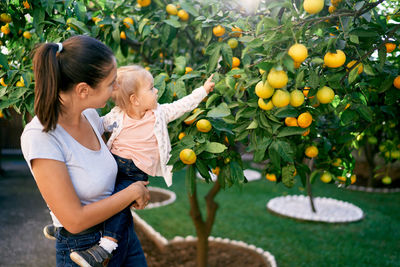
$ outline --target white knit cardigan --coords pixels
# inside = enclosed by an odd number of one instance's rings
[[[172,166],[166,165],[170,158],[171,146],[167,127],[168,123],[178,118],[197,107],[200,102],[207,96],[207,93],[203,87],[195,89],[191,94],[171,103],[165,104],[158,104],[156,109],[153,110],[156,119],[155,120],[154,131],[158,144],[160,160],[160,164],[158,165],[156,175],[163,177],[167,185],[168,186],[172,185]],[[124,113],[120,108],[116,106],[109,113],[102,117],[103,121],[103,125],[106,132],[110,132],[112,133],[107,143],[108,148],[111,149],[112,144],[121,131],[123,124],[123,117]]]

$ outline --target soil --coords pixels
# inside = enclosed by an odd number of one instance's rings
[[[169,199],[170,197],[169,195],[164,193],[150,190],[150,203],[153,203],[162,202]]]
[[[141,231],[140,226],[134,228],[139,238],[143,248],[147,261],[149,267],[196,267],[196,242],[178,242],[167,245],[161,249],[142,231]],[[263,267],[267,267],[269,266],[261,255],[252,250],[233,245],[216,242],[209,242],[208,267],[242,266]]]

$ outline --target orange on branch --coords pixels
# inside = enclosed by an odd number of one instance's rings
[[[181,161],[185,164],[190,165],[195,163],[197,158],[195,152],[191,149],[183,149],[180,153],[180,155],[179,156]]]

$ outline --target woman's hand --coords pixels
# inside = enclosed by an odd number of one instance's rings
[[[150,183],[147,181],[138,181],[140,182],[136,182],[130,185],[131,188],[138,197],[135,197],[137,198],[133,200],[137,201],[132,205],[135,209],[144,209],[147,205],[150,199],[150,193],[148,189],[145,187]]]
[[[215,83],[211,81],[214,75],[213,73],[206,81],[203,86],[205,89],[207,93],[208,94],[213,91],[215,84]]]

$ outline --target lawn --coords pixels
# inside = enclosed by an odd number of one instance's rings
[[[337,188],[335,185],[326,185],[319,181],[314,184],[313,190],[315,196],[325,196],[349,202],[358,206],[364,211],[365,217],[362,221],[348,224],[337,224],[315,223],[298,221],[273,215],[266,210],[266,203],[273,197],[285,195],[304,194],[304,190],[300,184],[296,184],[292,189],[285,188],[282,184],[277,184],[264,179],[244,185],[241,190],[237,187],[223,190],[217,195],[216,200],[220,205],[212,232],[212,236],[241,240],[247,243],[256,245],[270,252],[275,256],[278,266],[400,266],[400,193],[385,194],[357,192]],[[169,189],[177,193],[177,201],[169,206],[148,210],[138,211],[139,215],[155,229],[168,239],[178,236],[195,235],[195,230],[189,215],[189,204],[185,189],[185,171],[174,174],[174,183]],[[199,180],[198,187],[199,195],[203,196],[211,186]],[[166,188],[162,179],[150,178],[151,186]],[[202,205],[204,207],[203,197],[200,198]]]

